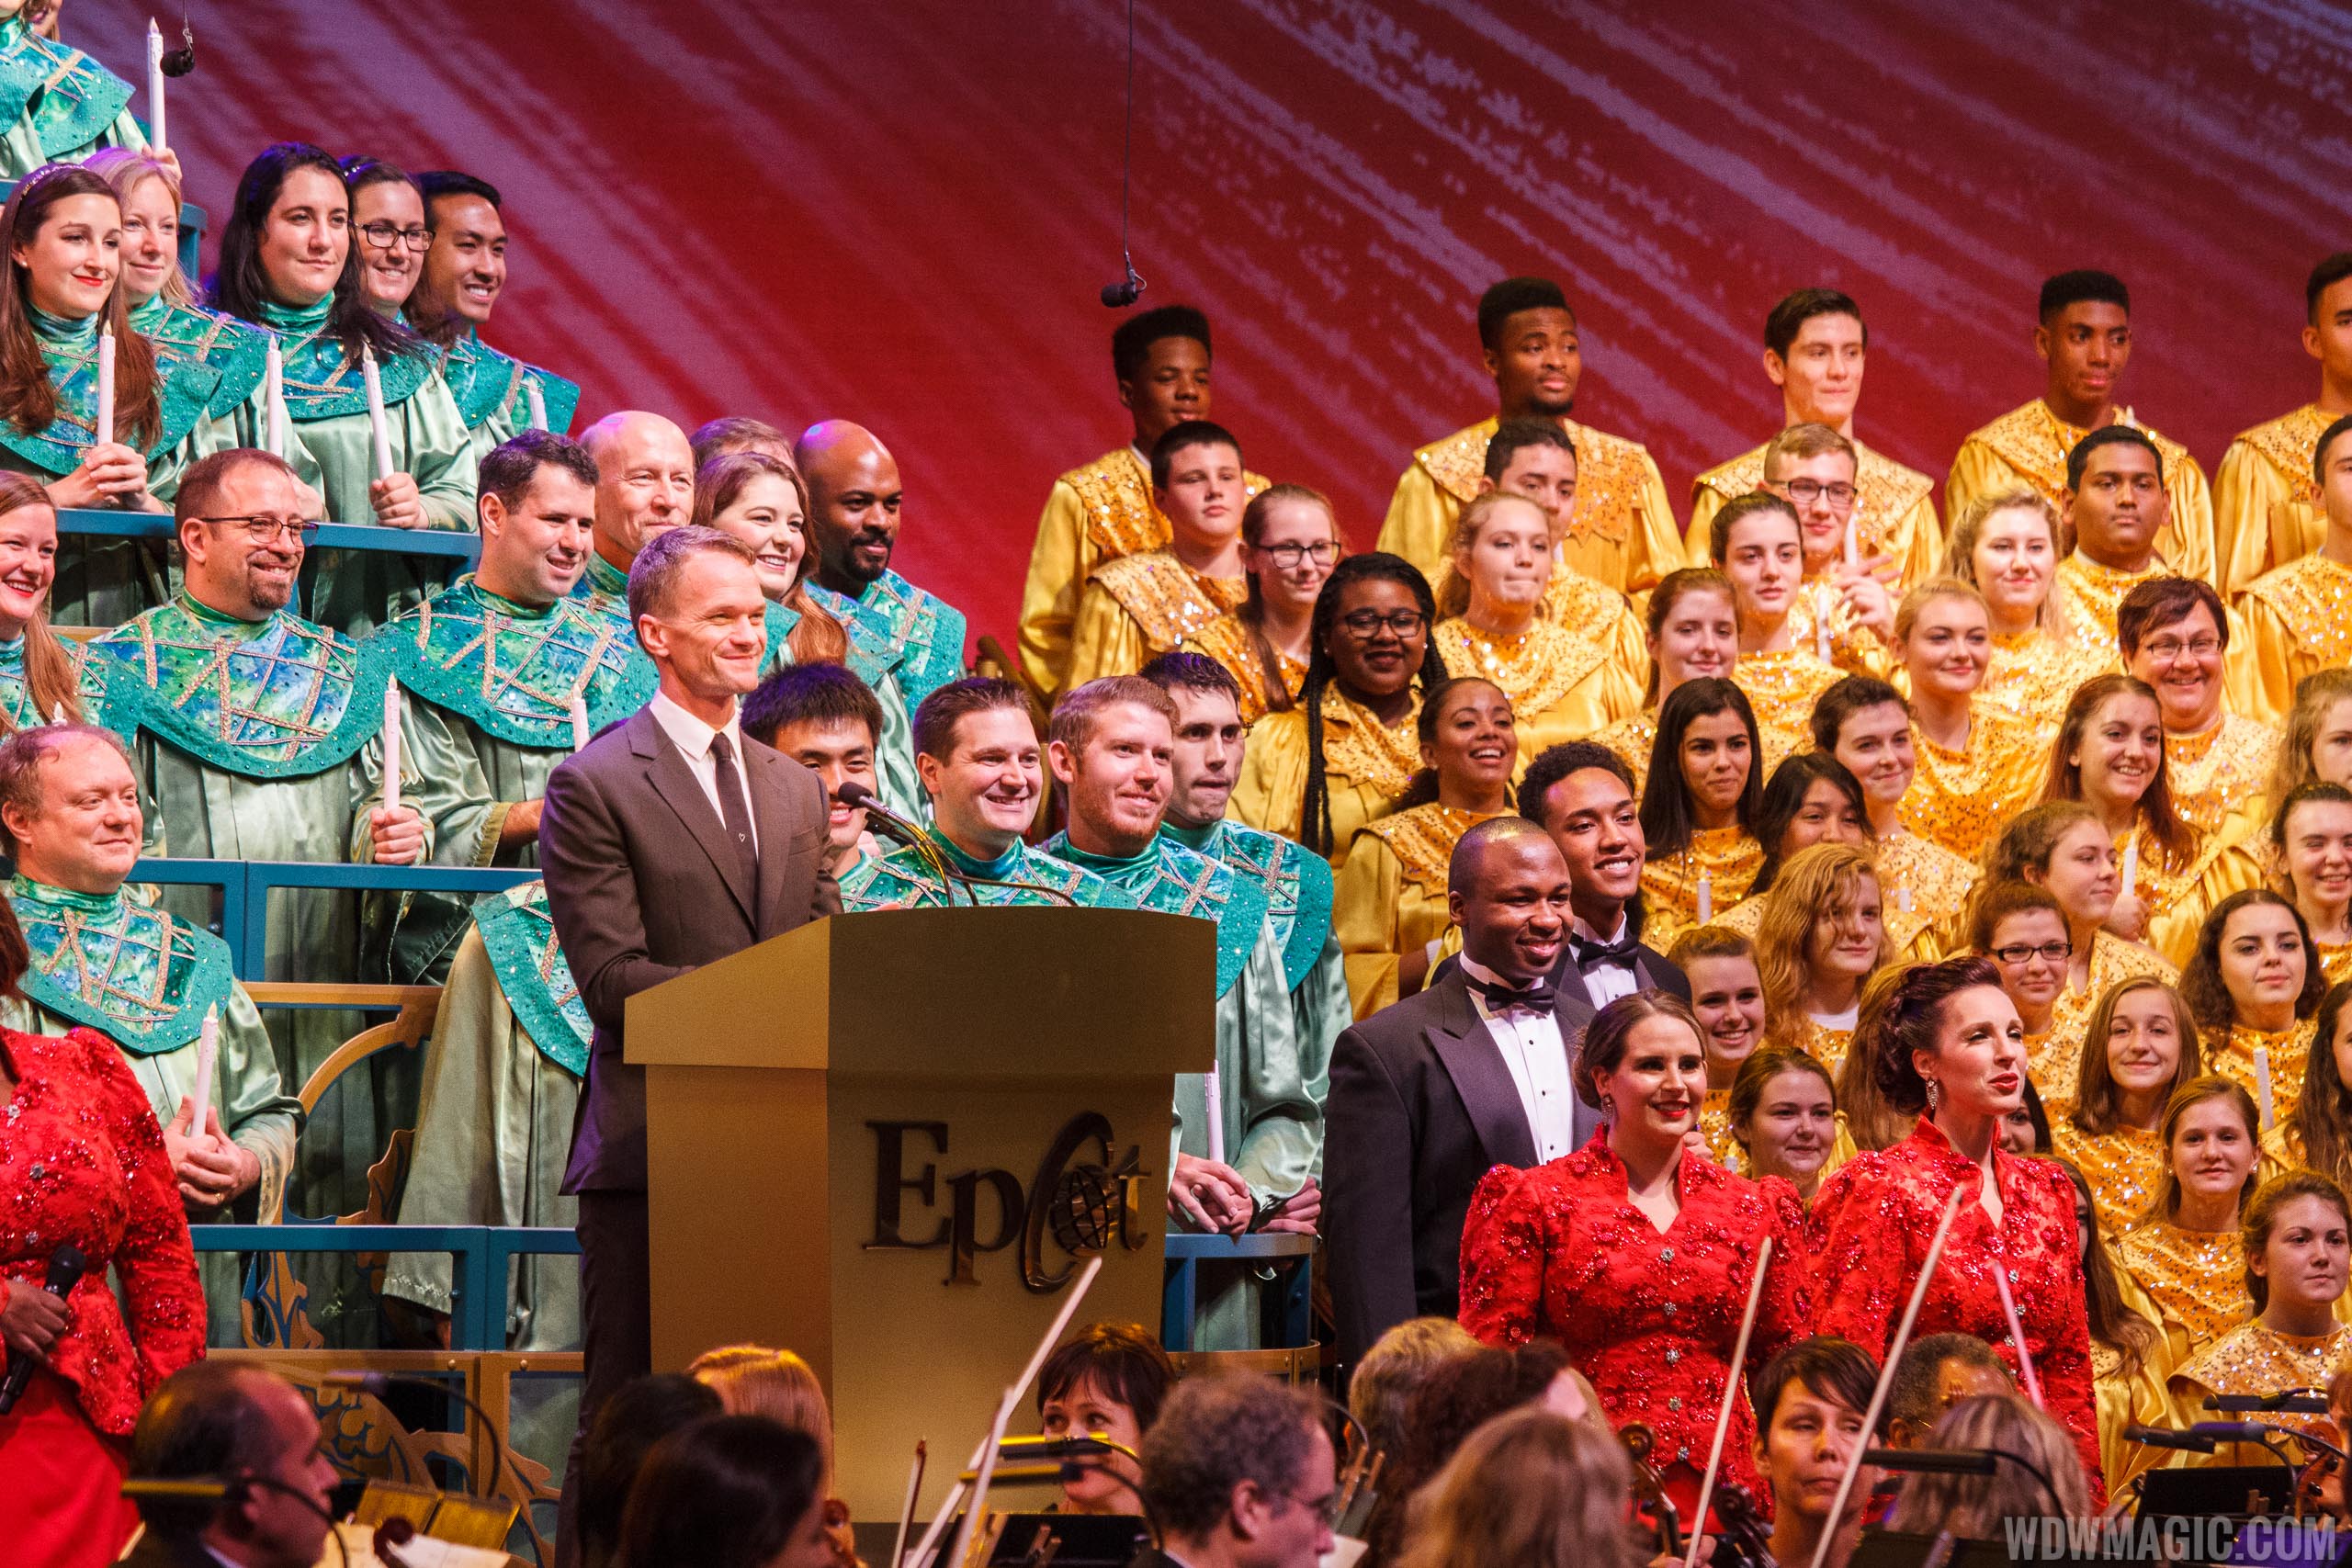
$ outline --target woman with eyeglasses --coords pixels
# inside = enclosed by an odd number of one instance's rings
[[[462,414],[438,370],[434,352],[404,326],[370,308],[362,241],[354,241],[349,191],[338,164],[321,149],[302,142],[279,142],[266,150],[243,172],[222,232],[211,305],[241,320],[267,327],[282,339],[290,461],[304,479],[319,485],[329,520],[406,528],[470,530],[474,525],[475,462]],[[312,620],[360,636],[421,599],[428,566],[386,552],[334,559],[331,552],[317,566],[307,606]],[[379,476],[364,383],[363,355],[376,362],[392,471]]]
[[[2062,1112],[2074,1092],[2072,1063],[2077,1042],[2054,1036],[2056,1006],[2065,988],[2072,947],[2064,910],[2048,890],[2019,880],[1981,886],[1968,908],[1969,948],[1995,961],[2003,988],[2017,1008],[2025,1031],[2031,1078],[2053,1114]]]
[[[2231,682],[2244,683],[2231,651],[2233,633],[2243,627],[2211,585],[2189,579],[2165,575],[2139,583],[2125,595],[2117,611],[2117,639],[2126,671],[2149,685],[2158,700],[2163,726],[2169,792],[2177,815],[2201,831],[2237,841],[2256,836],[2263,826],[2257,796],[2273,763],[2279,738],[2275,726],[2237,710],[2228,695]]]
[[[1639,813],[1647,851],[1642,873],[1646,942],[1669,944],[1683,929],[1711,922],[1714,910],[1726,910],[1745,896],[1762,863],[1765,853],[1753,830],[1761,802],[1757,721],[1743,691],[1727,679],[1710,677],[1685,682],[1663,704]]]
[[[1355,1018],[1360,1020],[1421,989],[1453,925],[1447,896],[1453,850],[1471,827],[1511,809],[1510,781],[1516,756],[1513,710],[1506,694],[1483,678],[1462,676],[1444,680],[1427,693],[1417,720],[1424,766],[1396,810],[1360,828],[1334,883],[1332,929],[1342,951]]]
[[[2040,797],[2049,741],[2041,721],[2019,716],[1979,698],[1992,649],[1988,605],[1976,588],[1951,578],[1936,578],[1911,589],[1895,613],[1896,644],[1907,677],[1915,746],[1915,777],[1900,813],[1910,829],[1963,857],[1975,858],[2008,818]]]
[[[2259,1156],[2256,1109],[2245,1091],[2228,1079],[2209,1074],[2185,1082],[2167,1102],[2158,1131],[2165,1161],[2156,1198],[2118,1243],[2119,1259],[2159,1309],[2170,1348],[2167,1364],[2177,1367],[2244,1320],[2249,1310],[2239,1229],[2243,1209],[2257,1184]]]
[[[2161,1129],[2165,1109],[2177,1089],[2203,1072],[2195,1020],[2177,991],[2152,976],[2140,976],[2121,982],[2106,992],[2093,1009],[2071,1076],[2076,1079],[2074,1102],[2052,1116],[2053,1152],[2076,1165],[2089,1183],[2104,1230],[2117,1236],[2141,1221],[2162,1189],[2166,1157]]]
[[[1636,793],[1643,789],[1657,733],[1659,705],[1684,682],[1705,677],[1729,677],[1737,656],[1738,637],[1732,584],[1724,575],[1712,567],[1690,567],[1668,572],[1651,594],[1646,616],[1647,684],[1642,710],[1598,729],[1590,738],[1616,752],[1633,773]],[[1774,764],[1779,759],[1767,754],[1765,763]]]
[[[1639,709],[1638,694],[1606,649],[1582,627],[1546,617],[1541,611],[1554,568],[1550,518],[1543,507],[1519,494],[1492,491],[1470,502],[1457,520],[1439,592],[1440,619],[1432,639],[1450,671],[1490,680],[1507,695],[1519,717],[1520,770],[1550,745],[1587,735]]]
[[[1302,693],[1310,660],[1314,609],[1322,587],[1344,551],[1330,502],[1319,492],[1302,485],[1280,484],[1260,491],[1244,509],[1240,531],[1249,593],[1243,604],[1185,640],[1184,649],[1213,658],[1233,674],[1240,690],[1239,713],[1243,725],[1253,725],[1267,712],[1292,710]]]
[[[2217,906],[2201,929],[2194,953],[2181,974],[2180,989],[2202,1029],[2206,1070],[2228,1077],[2256,1098],[2265,1131],[2292,1114],[2303,1084],[2315,1034],[2314,1016],[2327,986],[2312,954],[2308,931],[2294,906],[2274,892],[2252,888],[2231,896]]]
[[[1973,498],[1960,513],[1945,551],[1943,575],[1975,587],[1984,599],[1991,641],[1987,667],[1977,694],[1979,700],[2036,723],[2059,711],[2080,683],[2111,668],[2114,649],[2069,625],[2060,596],[2051,592],[2063,554],[2061,524],[2054,506],[2038,492],[2021,486],[1996,490]]]
[[[406,324],[402,309],[422,272],[424,255],[431,242],[422,190],[412,176],[388,162],[366,155],[341,159],[340,167],[351,197],[350,223],[359,264],[361,296],[379,315]]]
[[[2276,851],[2276,879],[2302,917],[2311,934],[2313,958],[2329,983],[2352,979],[2352,792],[2340,784],[2314,781],[2293,789],[2278,808],[2268,833]]]
[[[1421,694],[1446,678],[1446,669],[1430,638],[1435,604],[1425,578],[1405,559],[1383,551],[1342,559],[1318,593],[1311,626],[1311,660],[1297,707],[1266,716],[1254,728],[1229,809],[1243,824],[1296,840],[1340,866],[1360,827],[1394,810],[1421,768],[1418,717]]]

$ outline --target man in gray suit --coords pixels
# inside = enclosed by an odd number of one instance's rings
[[[562,1192],[578,1195],[585,1370],[580,1432],[615,1388],[651,1370],[644,1070],[624,1062],[622,1030],[627,998],[840,908],[838,890],[825,863],[829,845],[827,795],[813,772],[740,733],[738,699],[754,689],[765,658],[764,605],[752,552],[716,529],[681,525],[646,541],[630,568],[627,601],[638,638],[660,672],[660,689],[645,708],[603,733],[553,773],[547,785],[539,841],[550,916],[595,1032]],[[567,1524],[576,1512],[577,1437],[560,1512]]]
[[[1575,1152],[1599,1125],[1599,1113],[1581,1103],[1571,1084],[1572,1041],[1595,1013],[1589,1002],[1554,984],[1572,917],[1570,872],[1557,844],[1535,823],[1510,816],[1476,825],[1455,846],[1449,871],[1449,906],[1463,932],[1462,959],[1422,991],[1361,1021],[1339,1036],[1325,1114],[1327,1258],[1342,1363],[1352,1365],[1388,1327],[1415,1315],[1457,1315],[1460,1240],[1470,1197],[1479,1179],[1498,1163],[1527,1168]]]

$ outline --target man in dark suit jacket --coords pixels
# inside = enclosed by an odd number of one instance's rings
[[[1599,1118],[1572,1090],[1570,1042],[1594,1010],[1575,993],[1551,983],[1570,924],[1571,889],[1566,863],[1551,838],[1529,820],[1510,816],[1475,826],[1455,847],[1449,876],[1450,910],[1463,932],[1462,956],[1426,988],[1343,1032],[1334,1051],[1326,1112],[1326,1258],[1343,1363],[1354,1362],[1387,1328],[1413,1315],[1456,1315],[1461,1236],[1469,1200],[1479,1179],[1498,1163],[1526,1168],[1570,1153],[1592,1134]]]
[[[740,734],[738,698],[755,688],[765,652],[763,601],[751,552],[718,530],[684,526],[654,536],[631,566],[628,606],[639,639],[660,672],[660,690],[645,708],[605,732],[555,771],[547,786],[538,848],[555,930],[595,1031],[562,1191],[578,1195],[585,1363],[580,1431],[613,1389],[651,1370],[644,1070],[623,1060],[624,1006],[630,996],[839,909],[839,892],[827,867],[827,795],[812,772]],[[565,1523],[576,1509],[572,1464],[564,1491]]]
[[[247,1484],[217,1500],[142,1497],[137,1504],[146,1530],[124,1562],[134,1568],[305,1568],[321,1562],[329,1532],[331,1492],[341,1477],[321,1444],[318,1409],[311,1398],[277,1374],[257,1366],[211,1359],[190,1363],[164,1382],[141,1412],[131,1438],[128,1472],[132,1481],[181,1482],[244,1478]]]
[[[1623,760],[1604,745],[1580,739],[1548,748],[1531,763],[1517,795],[1521,811],[1549,833],[1566,859],[1572,888],[1572,923],[1553,979],[1564,994],[1581,995],[1597,1009],[1634,990],[1663,989],[1689,1003],[1691,992],[1685,974],[1641,940],[1641,884],[1646,849],[1632,773]]]

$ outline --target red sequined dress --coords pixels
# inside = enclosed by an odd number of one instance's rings
[[[1535,1168],[1489,1170],[1474,1195],[1464,1233],[1460,1322],[1486,1344],[1514,1347],[1538,1337],[1556,1338],[1592,1383],[1612,1425],[1644,1422],[1654,1433],[1653,1461],[1673,1488],[1679,1472],[1693,1483],[1706,1463],[1760,1243],[1770,1236],[1772,1251],[1743,1379],[1785,1345],[1811,1331],[1804,1208],[1792,1185],[1778,1177],[1754,1182],[1698,1156],[1680,1159],[1676,1177],[1680,1210],[1663,1232],[1630,1201],[1626,1168],[1608,1144],[1605,1127],[1580,1151]],[[1743,1391],[1736,1400],[1722,1472],[1759,1500],[1753,1415]]]
[[[77,1028],[62,1037],[0,1031],[0,1048],[18,1086],[0,1116],[0,1276],[40,1286],[57,1247],[69,1241],[85,1254],[89,1267],[68,1299],[71,1319],[49,1352],[48,1369],[74,1386],[83,1416],[101,1434],[127,1438],[147,1396],[169,1373],[204,1355],[206,1306],[184,1213],[155,1115],[114,1044],[92,1030]],[[109,1268],[121,1283],[121,1300],[107,1286]]]
[[[2095,1497],[2104,1499],[2095,1392],[2072,1182],[2055,1163],[1995,1152],[1994,1173],[2004,1213],[1997,1229],[1976,1198],[1979,1169],[1923,1117],[1909,1137],[1887,1149],[1860,1154],[1824,1181],[1811,1212],[1817,1332],[1845,1337],[1881,1358],[1899,1324],[1949,1197],[1957,1188],[1966,1193],[1912,1333],[1913,1340],[1952,1330],[1971,1334],[1993,1346],[2015,1372],[2018,1361],[1992,1269],[2003,1266],[2050,1415],[2072,1435]]]

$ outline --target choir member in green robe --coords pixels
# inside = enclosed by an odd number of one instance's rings
[[[865,859],[880,852],[869,833],[867,810],[838,799],[840,786],[849,783],[872,793],[877,786],[875,759],[882,727],[882,708],[872,692],[853,671],[837,663],[792,664],[767,676],[744,702],[740,724],[744,733],[815,772],[828,795],[831,854],[828,868],[839,883],[847,879]]]
[[[526,427],[568,433],[580,401],[580,387],[568,379],[491,347],[481,340],[507,279],[508,236],[499,191],[484,180],[459,171],[441,170],[418,174],[430,240],[420,276],[406,300],[405,312],[415,331],[444,350],[443,372],[459,406],[479,456]]]
[[[846,631],[833,615],[812,597],[809,581],[817,563],[808,546],[808,492],[805,480],[789,460],[758,449],[716,455],[696,468],[692,521],[724,532],[752,550],[763,592],[770,603],[771,651],[778,663],[843,662],[850,652]]]
[[[105,686],[105,661],[90,662],[82,644],[60,638],[51,626],[45,605],[54,580],[58,518],[43,490],[28,477],[0,471],[0,734],[55,721],[108,723]]]
[[[288,465],[259,450],[233,449],[201,459],[185,475],[175,507],[186,573],[179,594],[92,644],[92,658],[105,658],[112,712],[136,729],[135,767],[162,812],[174,855],[253,861],[322,861],[356,856],[394,865],[420,861],[429,848],[430,826],[405,799],[395,813],[370,795],[357,753],[380,729],[390,666],[382,650],[293,615],[288,608],[305,550],[300,486]],[[366,1174],[392,1126],[406,1125],[409,1091],[395,1058],[380,1055],[349,1076],[315,1112],[290,1185],[293,1207],[311,1217],[357,1211],[366,1201]],[[284,893],[270,902],[265,964],[266,978],[326,982],[357,976],[356,902],[348,893]],[[286,1023],[280,1041],[291,1082],[303,1082],[359,1024],[348,1014],[304,1010]],[[209,895],[199,887],[166,891],[165,906],[198,923],[208,916]],[[403,763],[404,787],[414,789],[413,764]]]
[[[594,546],[580,592],[605,599],[608,612],[626,619],[627,575],[640,547],[651,536],[690,522],[694,505],[695,468],[691,447],[683,430],[663,416],[640,411],[621,411],[605,416],[583,431],[579,440],[597,463],[598,478]]]
[[[85,53],[33,32],[27,25],[22,0],[0,2],[0,178],[19,178],[46,163],[76,163],[98,149],[110,146],[146,147],[145,136],[129,110],[132,86]]]
[[[17,730],[0,745],[0,823],[17,868],[6,895],[30,950],[30,965],[4,1015],[11,1027],[49,1034],[89,1027],[115,1041],[164,1128],[165,1144],[190,1221],[279,1221],[300,1119],[299,1101],[284,1090],[272,1043],[254,1004],[232,976],[227,945],[203,929],[123,894],[122,884],[140,854],[142,823],[137,782],[121,739],[96,726],[70,723]],[[213,1254],[203,1259],[214,1344],[238,1344],[237,1266],[232,1254]],[[201,1126],[192,1103],[207,1015],[216,1020],[217,1052]]]
[[[480,564],[379,631],[373,640],[406,693],[401,714],[403,771],[419,777],[411,799],[433,825],[435,863],[476,867],[533,865],[546,777],[590,734],[631,714],[651,697],[657,677],[626,622],[571,594],[589,559],[595,506],[596,466],[581,445],[543,431],[527,431],[492,452],[480,469]],[[391,978],[404,984],[439,982],[471,919],[469,904],[453,895],[406,895],[391,952]],[[380,795],[384,750],[379,736],[359,751],[368,796]]]
[[[269,328],[281,339],[285,401],[293,440],[317,465],[328,520],[405,528],[471,530],[477,464],[462,418],[429,344],[368,307],[350,220],[350,197],[339,167],[322,149],[284,141],[266,150],[244,171],[222,231],[211,305],[241,320]],[[371,552],[320,560],[308,592],[311,615],[321,623],[360,636],[419,600],[445,573],[432,559]],[[380,478],[363,361],[372,357],[379,378],[390,473]]]
[[[847,628],[850,667],[875,690],[885,708],[886,725],[879,765],[884,800],[901,814],[915,814],[924,807],[910,736],[910,716],[931,694],[964,674],[965,618],[960,613],[889,569],[901,525],[902,488],[894,457],[868,431],[846,422],[830,420],[809,427],[796,445],[796,463],[808,485],[810,531],[818,559],[813,597]]]
[[[841,885],[843,908],[852,911],[958,905],[1076,905],[1088,908],[1135,908],[1134,897],[1093,873],[1026,845],[1021,839],[1035,816],[1044,782],[1043,752],[1023,688],[1001,679],[970,678],[951,682],[928,695],[914,716],[913,737],[921,781],[930,807],[931,826],[915,833],[885,854],[863,860]]]

